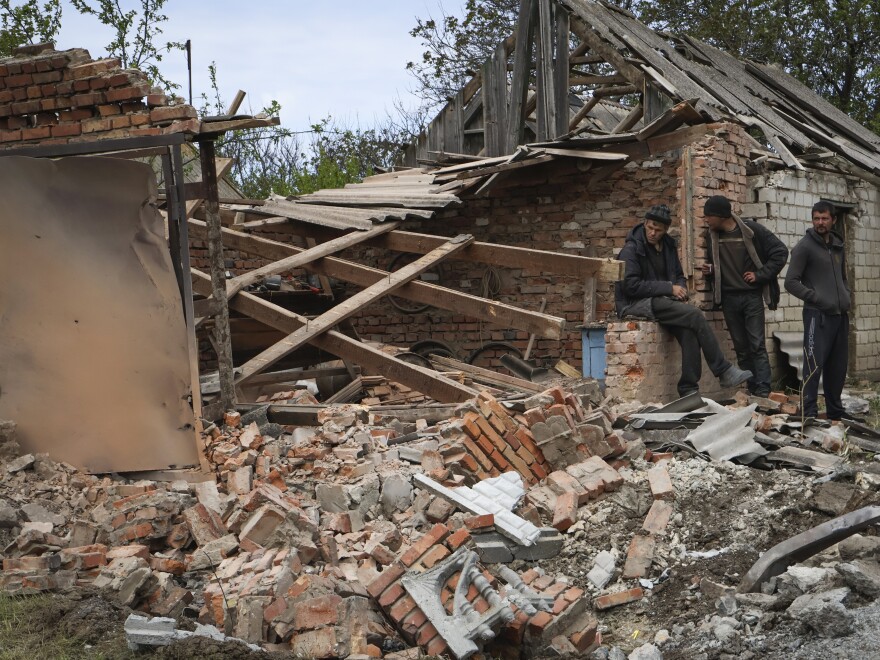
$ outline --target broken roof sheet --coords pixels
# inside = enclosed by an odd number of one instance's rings
[[[434,119],[401,159],[409,165],[477,155],[496,156],[514,152],[518,144],[548,145],[589,133],[597,144],[611,145],[628,131],[651,127],[653,136],[664,135],[684,123],[693,124],[732,121],[759,131],[787,168],[804,169],[804,162],[837,156],[842,170],[850,165],[880,176],[880,138],[778,67],[737,58],[695,38],[654,31],[625,10],[601,0],[554,0],[563,23],[528,10],[521,14],[517,30]],[[552,39],[562,24],[571,30],[567,40],[556,43],[552,58],[543,49],[515,42],[529,34],[529,40]],[[687,116],[657,118],[669,102],[692,106]],[[566,59],[559,54],[571,43],[577,43]],[[536,71],[544,71],[535,84],[529,82]],[[608,76],[609,64],[616,72]]]

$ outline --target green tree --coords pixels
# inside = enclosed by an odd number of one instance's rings
[[[176,90],[179,86],[163,76],[159,65],[167,52],[184,49],[184,43],[170,41],[160,43],[168,17],[162,11],[168,0],[139,0],[140,8],[124,10],[119,0],[70,0],[71,4],[82,14],[96,17],[100,23],[111,28],[114,32],[114,37],[106,47],[107,52],[110,56],[119,58],[124,68],[137,68],[144,72],[156,83],[169,90]]]
[[[6,56],[11,55],[14,49],[23,45],[52,41],[59,31],[62,13],[61,0],[46,0],[42,3],[38,0],[29,0],[19,3],[14,3],[10,0],[0,0],[0,56]]]
[[[279,126],[229,132],[216,141],[218,154],[233,159],[232,176],[246,198],[263,199],[274,193],[283,196],[307,194],[319,189],[341,187],[348,183],[355,183],[372,174],[377,167],[391,167],[399,150],[413,138],[405,129],[388,120],[371,129],[349,128],[327,117],[312,125],[309,130],[298,132]],[[224,114],[227,106],[219,91],[216,64],[209,66],[212,96],[202,95],[201,114]],[[270,117],[280,116],[282,107],[275,100],[258,114]]]
[[[414,77],[419,87],[419,93],[432,105],[442,105],[461,88],[480,67],[498,44],[512,34],[517,18],[520,0],[466,0],[463,17],[447,14],[442,5],[439,6],[439,18],[418,19],[415,27],[409,31],[412,37],[420,40],[424,49],[421,60],[407,63],[406,67]]]

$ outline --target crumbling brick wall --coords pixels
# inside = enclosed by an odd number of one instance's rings
[[[445,211],[432,220],[410,223],[405,229],[438,235],[472,234],[480,241],[595,257],[613,257],[622,248],[628,231],[642,219],[647,208],[660,201],[677,208],[677,174],[681,153],[674,151],[630,164],[610,173],[602,169],[590,170],[583,162],[567,161],[521,171],[498,185],[487,198],[466,199],[462,208]],[[531,272],[519,269],[489,268],[482,264],[449,261],[441,267],[439,284],[475,295],[484,295],[487,281],[497,279],[499,287],[494,299],[532,310],[539,309],[542,298],[547,298],[546,313],[567,319],[571,329],[560,340],[538,339],[532,356],[551,364],[562,358],[576,368],[581,366],[582,339],[579,327],[584,321],[583,282],[545,272]],[[462,358],[488,341],[505,341],[524,351],[529,334],[508,328],[494,327],[444,310],[430,309],[420,314],[403,314],[384,300],[370,306],[355,323],[362,337],[402,345],[426,339],[440,339],[453,346]],[[612,283],[599,283],[595,320],[602,322],[614,314]],[[348,253],[379,267],[387,267],[394,254],[373,248]]]
[[[198,132],[200,126],[195,108],[182,103],[169,105],[170,99],[158,88],[153,87],[144,73],[134,69],[123,69],[116,58],[93,60],[85,49],[58,51],[46,45],[40,52],[30,52],[34,48],[23,48],[21,54],[0,59],[0,148],[46,145],[129,137],[153,136],[177,132]]]

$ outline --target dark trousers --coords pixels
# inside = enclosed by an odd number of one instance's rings
[[[804,415],[808,417],[816,417],[818,413],[818,388],[821,375],[828,419],[839,420],[844,413],[841,397],[847,371],[848,357],[849,318],[846,313],[838,315],[827,315],[818,310],[804,307],[803,311],[804,331],[804,353],[803,386],[802,390]]]
[[[771,387],[771,372],[765,338],[765,318],[763,297],[760,291],[724,292],[722,298],[722,310],[734,347],[738,365],[741,369],[751,371],[754,376],[748,380],[749,393],[764,396],[769,395]]]
[[[672,333],[681,347],[681,376],[677,386],[679,394],[683,396],[698,389],[702,366],[701,351],[711,371],[715,376],[719,376],[731,366],[724,356],[719,344],[702,311],[694,306],[689,304],[663,297],[656,297],[651,299],[655,319]]]

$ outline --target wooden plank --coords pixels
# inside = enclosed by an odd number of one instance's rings
[[[220,382],[220,401],[225,411],[233,408],[235,400],[231,339],[228,309],[225,296],[225,262],[223,254],[222,229],[219,210],[218,187],[214,141],[208,140],[199,143],[202,178],[205,188],[205,210],[207,218],[207,239],[211,273],[212,293],[218,310],[214,317],[214,344],[217,354]]]
[[[550,155],[570,157],[601,161],[620,161],[625,160],[629,157],[625,154],[603,151],[595,151],[572,149],[545,147],[539,149],[546,154]]]
[[[354,231],[311,248],[299,253],[271,263],[227,281],[226,286],[226,298],[231,298],[244,288],[253,284],[269,276],[285,272],[338,252],[390,231],[398,227],[398,223],[388,223],[375,227],[367,232]]]
[[[511,154],[523,141],[525,122],[524,109],[528,91],[528,85],[531,69],[534,22],[533,17],[536,10],[535,0],[520,0],[520,5],[516,35],[516,45],[509,103],[506,152]]]
[[[334,330],[311,338],[309,343],[322,350],[359,365],[366,372],[384,376],[390,380],[401,383],[438,401],[446,403],[466,401],[474,396],[476,392],[450,379],[441,376],[433,370],[405,362],[367,344],[362,343]],[[230,308],[257,321],[288,334],[305,325],[308,319],[246,292],[242,292],[229,303]],[[210,279],[203,273],[193,269],[193,288],[197,292],[207,296],[211,291]]]
[[[555,16],[555,51],[554,74],[555,99],[554,104],[556,108],[555,122],[553,128],[554,138],[567,134],[570,115],[570,108],[569,96],[571,84],[569,78],[571,69],[568,65],[569,49],[570,21],[569,13],[560,4],[556,4],[554,8]]]
[[[262,373],[251,378],[248,384],[250,386],[263,386],[287,383],[292,383],[301,380],[348,375],[349,373],[345,367],[322,367],[324,368],[303,369],[291,369],[274,372]]]
[[[696,231],[693,206],[694,197],[693,148],[689,145],[685,145],[681,156],[683,169],[680,207],[683,211],[682,215],[680,231],[683,238],[684,255],[683,264],[683,271],[689,282],[691,287],[695,286],[694,278],[695,270],[695,240],[694,235]]]
[[[601,97],[592,96],[577,112],[571,120],[569,126],[569,131],[574,131],[595,106],[600,102]]]
[[[536,335],[534,333],[530,334],[530,335],[526,349],[523,355],[523,360],[529,360],[532,351],[536,340]],[[541,313],[545,312],[547,301],[546,297],[542,297],[539,312]]]
[[[272,117],[263,119],[252,118],[213,122],[202,122],[200,131],[195,140],[209,139],[217,134],[235,130],[242,130],[252,128],[261,128],[280,125],[280,117]]]
[[[507,387],[511,387],[528,392],[541,392],[546,389],[546,385],[542,385],[487,369],[462,362],[454,359],[432,354],[430,358],[431,363],[449,370],[459,371],[472,376],[476,380],[481,378],[487,380],[490,384],[497,383]]]
[[[497,88],[499,84],[497,73],[497,69],[494,65],[494,57],[490,57],[482,66],[483,76],[483,119],[484,141],[484,154],[491,157],[503,154],[503,145],[499,142],[498,112],[499,114]]]
[[[609,85],[629,82],[626,78],[618,74],[612,75],[603,75],[579,73],[575,71],[570,77],[570,83],[572,86],[577,85]]]
[[[524,270],[570,276],[580,279],[595,277],[602,281],[617,281],[623,277],[623,263],[614,259],[594,258],[535,249],[480,242],[475,242],[456,257],[473,262]],[[276,260],[303,250],[294,246],[248,235],[229,229],[223,229],[224,239],[231,249],[238,249],[270,259]],[[375,247],[381,247],[397,251],[424,254],[442,244],[446,239],[434,235],[397,230],[371,240],[365,244]],[[357,284],[370,285],[374,280],[368,282],[363,274],[356,279],[346,279],[341,273],[353,265],[363,273],[374,273],[373,277],[385,277],[387,272],[335,258],[329,257],[306,267],[313,272],[325,272],[330,276]],[[189,224],[192,231],[200,237],[204,236],[204,222],[190,219]],[[319,268],[320,264],[337,264],[340,268]],[[705,132],[710,132],[715,125],[705,125]],[[696,139],[688,135],[688,141]]]
[[[542,337],[559,340],[566,325],[564,319],[534,312],[496,301],[489,300],[436,285],[415,280],[407,284],[397,292],[397,296],[475,318],[492,324],[535,333]],[[388,277],[388,272],[333,257],[326,257],[305,266],[306,270],[321,275],[325,275],[362,286],[369,286]],[[224,241],[229,248],[275,260],[301,252],[302,248],[224,229]],[[425,253],[443,243],[443,239],[433,236],[413,234],[405,246],[418,249],[398,249],[404,252]],[[205,230],[204,222],[189,220],[189,227],[195,236],[203,237]],[[512,261],[523,258],[523,254],[515,251],[509,254]],[[505,247],[485,244],[489,249],[487,256],[495,254],[494,247]],[[430,243],[430,247],[423,248],[422,236]],[[574,256],[547,254],[565,258]],[[547,263],[553,263],[553,258],[548,258]],[[573,259],[586,259],[581,256]]]
[[[587,43],[592,51],[606,62],[615,68],[619,74],[632,84],[642,86],[645,78],[644,74],[631,64],[622,53],[610,43],[605,41],[600,34],[588,26],[588,18],[586,23],[582,20],[571,21],[571,30],[583,41]],[[579,13],[578,8],[574,10]]]
[[[369,303],[398,289],[440,261],[461,250],[474,241],[471,235],[459,235],[422,257],[402,268],[389,274],[387,278],[382,280],[359,292],[290,334],[284,339],[256,356],[240,367],[240,373],[236,380],[237,385],[246,383],[249,377],[262,371],[322,333],[358,312]]]
[[[554,157],[545,155],[539,155],[535,157],[527,160],[509,161],[490,167],[481,169],[477,173],[465,172],[459,173],[455,178],[459,180],[465,180],[494,174],[506,171],[524,168],[543,164],[554,159]]]
[[[319,281],[324,295],[331,300],[335,298],[332,290],[332,286],[329,278],[324,275],[318,275]],[[315,248],[318,244],[314,238],[310,237],[306,237],[305,240],[307,249]]]
[[[553,38],[555,31],[555,27],[553,19],[553,3],[549,0],[537,0],[539,18],[536,33],[537,75],[536,81],[537,85],[536,95],[537,109],[537,132],[536,136],[538,140],[550,140],[557,136],[553,134],[556,124],[556,104],[555,81],[553,67]]]
[[[631,110],[624,119],[623,119],[612,129],[611,133],[614,134],[622,133],[628,131],[643,117],[644,111],[644,106],[640,103]]]
[[[584,282],[584,311],[583,324],[586,326],[594,323],[596,320],[597,297],[596,282],[596,278],[587,278]]]

